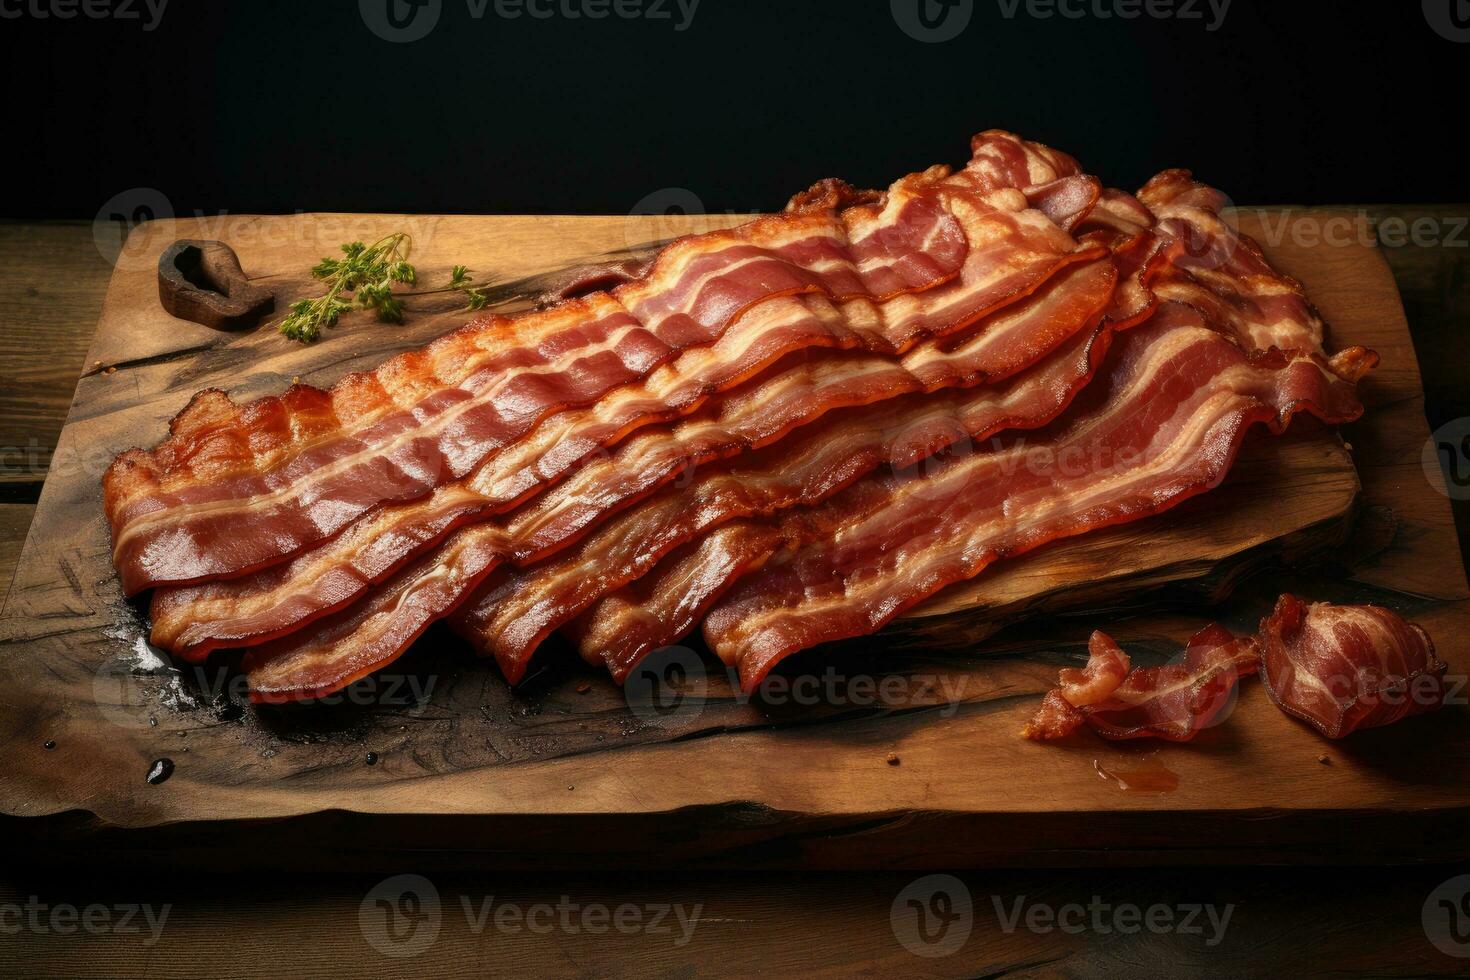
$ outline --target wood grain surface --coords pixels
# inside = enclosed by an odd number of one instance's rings
[[[0,461],[0,501],[34,503],[47,470],[87,351],[93,339],[96,319],[112,266],[93,244],[91,224],[20,225],[0,223],[0,249],[7,257],[7,273],[0,281],[0,309],[4,310],[4,329],[0,333],[0,419],[4,419],[4,459]]]
[[[25,930],[0,942],[0,964],[11,975],[52,975],[72,978],[350,976],[678,977],[1070,977],[1463,977],[1464,962],[1432,947],[1420,923],[1424,901],[1448,876],[1444,870],[1419,868],[1329,871],[1241,868],[1158,872],[1114,869],[1079,872],[990,871],[956,873],[970,897],[969,930],[947,955],[915,955],[899,937],[912,939],[914,915],[903,894],[921,878],[913,873],[821,874],[722,873],[717,875],[459,874],[429,876],[441,905],[432,939],[417,955],[383,954],[381,934],[361,912],[386,879],[367,875],[184,878],[166,873],[69,881],[41,874],[19,875],[0,894],[0,904],[117,908],[147,904],[157,918],[168,912],[156,941],[140,912],[137,933],[64,934]],[[685,934],[671,912],[659,932],[583,928],[579,914],[586,908],[615,910],[628,904],[651,920],[659,907],[682,905],[694,928]],[[1018,904],[1065,915],[1066,928],[1037,916],[1035,929],[1008,919]],[[540,917],[543,928],[534,931],[512,919],[480,921],[486,905]],[[1129,907],[1170,917],[1115,927],[1114,910]],[[1205,905],[1227,921],[1222,934],[1210,927]],[[573,907],[570,929],[557,924],[562,904]],[[1096,929],[1090,907],[1101,909]]]
[[[400,861],[427,832],[443,843],[440,861],[455,867],[458,849],[482,863],[956,866],[965,864],[1209,860],[1414,859],[1414,848],[1388,832],[1411,812],[1418,826],[1444,826],[1457,854],[1468,842],[1453,832],[1470,802],[1463,712],[1458,709],[1345,744],[1340,765],[1323,766],[1317,737],[1279,714],[1257,686],[1245,689],[1230,722],[1183,749],[1032,746],[1014,734],[1059,665],[1076,659],[1089,629],[1105,624],[1145,660],[1166,658],[1186,635],[1211,616],[1248,629],[1282,582],[1324,598],[1366,597],[1395,604],[1425,621],[1455,671],[1465,670],[1463,584],[1448,509],[1417,465],[1425,429],[1413,351],[1387,268],[1372,247],[1307,245],[1263,234],[1274,260],[1303,280],[1334,326],[1334,344],[1368,343],[1386,362],[1364,388],[1370,416],[1348,433],[1364,484],[1359,533],[1345,542],[1340,517],[1354,496],[1345,452],[1331,434],[1309,426],[1283,440],[1258,440],[1232,484],[1163,518],[1045,550],[936,603],[987,610],[977,622],[925,616],[829,659],[820,649],[803,662],[821,677],[832,664],[837,692],[809,705],[743,702],[714,674],[691,709],[665,718],[628,709],[617,690],[552,652],[535,681],[514,692],[442,633],[332,709],[243,709],[225,671],[184,678],[149,667],[136,611],[118,596],[97,501],[96,476],[118,448],[153,441],[194,390],[214,383],[243,398],[278,390],[296,376],[320,385],[439,333],[459,315],[427,301],[402,329],[353,319],[309,349],[286,343],[268,329],[237,337],[171,319],[158,310],[151,267],[159,251],[177,236],[229,240],[253,276],[289,300],[310,287],[299,272],[340,241],[410,229],[425,282],[459,259],[489,273],[498,299],[523,300],[553,271],[688,229],[676,218],[505,218],[300,215],[154,222],[133,235],[123,252],[6,608],[0,657],[12,682],[0,696],[0,730],[12,764],[0,777],[0,809],[20,819],[16,830],[66,842],[64,857],[129,853],[129,830],[173,822],[178,852],[239,861],[220,830],[251,840],[267,819],[303,817],[270,830],[274,847],[248,850],[249,860],[320,866]],[[1331,545],[1352,576],[1251,574]],[[1127,775],[1153,767],[1175,773],[1179,787],[1165,794],[1123,791],[1099,769]],[[1026,613],[1043,619],[980,645],[998,621]],[[178,766],[168,783],[150,787],[141,777],[162,756]],[[1399,761],[1425,737],[1445,746],[1433,762]],[[1049,615],[1076,603],[1107,608],[1084,618]],[[1197,588],[1161,595],[1143,588],[1184,581]],[[613,842],[590,830],[617,826]]]

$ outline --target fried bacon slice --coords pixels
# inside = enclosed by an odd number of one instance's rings
[[[1110,740],[1152,737],[1181,742],[1191,740],[1200,730],[1218,723],[1233,703],[1237,681],[1258,671],[1261,658],[1254,637],[1236,637],[1219,624],[1211,624],[1192,636],[1179,662],[1156,667],[1132,668],[1128,657],[1107,634],[1096,630],[1089,639],[1089,659],[1086,667],[1062,669],[1057,687],[1046,694],[1036,715],[1022,730],[1023,737],[1039,741],[1059,739],[1086,725]]]
[[[967,433],[984,435],[1010,425],[1040,425],[1056,415],[1093,372],[1105,348],[1110,325],[1087,330],[1109,306],[1114,278],[1110,263],[1102,259],[1094,267],[1083,266],[1020,309],[1007,312],[976,335],[948,349],[928,344],[898,361],[821,361],[793,370],[788,392],[780,375],[721,405],[713,419],[693,419],[668,433],[650,433],[630,441],[608,460],[582,468],[570,481],[507,518],[458,530],[442,547],[409,566],[354,606],[326,618],[320,625],[256,648],[246,659],[252,690],[262,697],[286,698],[294,691],[320,692],[332,683],[356,678],[333,667],[391,661],[436,618],[449,614],[468,593],[494,574],[486,593],[502,597],[521,580],[496,570],[505,561],[526,565],[575,541],[613,513],[679,473],[680,448],[712,434],[735,452],[765,443],[757,437],[794,405],[808,410],[849,385],[871,388],[877,378],[891,379],[878,389],[885,395],[906,389],[892,379],[906,376],[909,390],[980,380],[1019,336],[1033,336],[1033,326],[1044,325],[1061,337],[1081,331],[1044,370],[1023,374],[1010,386],[908,398],[896,411],[879,404],[833,426],[809,426],[755,454],[739,481],[723,480],[700,513],[676,502],[675,509],[696,524],[669,524],[665,508],[654,510],[663,532],[655,537],[647,509],[640,509],[645,530],[613,539],[635,546],[636,554],[605,555],[589,566],[586,547],[575,553],[573,577],[587,577],[588,568],[635,576],[641,562],[673,548],[685,536],[746,513],[762,492],[791,494],[825,483],[829,494],[886,459],[913,462]],[[515,624],[511,634],[491,647],[509,678],[518,680],[536,643],[554,626],[569,619],[597,594],[585,592]],[[736,487],[750,491],[743,509],[727,493]],[[696,471],[703,486],[722,469]],[[791,459],[802,460],[804,468],[789,472]],[[731,576],[749,569],[748,565],[730,567]]]
[[[1079,339],[1007,386],[998,399],[986,392],[943,394],[926,399],[905,399],[891,405],[833,420],[819,432],[697,475],[687,487],[667,491],[609,522],[573,553],[498,577],[451,617],[451,625],[483,655],[494,656],[509,680],[519,680],[536,646],[558,627],[564,627],[589,663],[604,662],[620,682],[640,657],[683,636],[689,615],[660,624],[657,611],[646,603],[635,613],[641,598],[667,594],[670,582],[708,582],[712,586],[686,598],[679,609],[705,612],[731,582],[713,588],[713,569],[700,566],[700,550],[690,547],[664,560],[667,551],[725,521],[820,502],[877,465],[908,465],[961,439],[979,440],[1005,428],[1032,428],[1053,416],[1093,374],[1112,337],[1104,332]],[[1108,190],[1076,227],[1110,243],[1119,279],[1104,317],[1104,326],[1122,330],[1147,317],[1155,302],[1150,282],[1166,268],[1163,243],[1149,232],[1153,215],[1131,195]],[[927,448],[919,454],[886,448],[900,431]],[[1053,282],[1041,302],[1054,301],[1065,284]],[[629,587],[644,574],[656,579]],[[601,638],[617,636],[618,642],[604,646]],[[1033,304],[1027,316],[1046,314]]]
[[[539,641],[562,625],[588,662],[605,662],[617,680],[622,681],[640,657],[683,637],[688,616],[658,625],[658,612],[649,606],[634,614],[640,595],[667,593],[671,582],[711,579],[697,547],[664,557],[673,547],[736,518],[773,515],[791,507],[817,504],[881,466],[911,466],[954,444],[980,443],[1002,430],[1034,428],[1055,417],[1093,375],[1111,343],[1112,331],[1106,327],[1080,338],[1036,368],[1002,386],[909,398],[846,416],[773,448],[697,474],[687,487],[674,488],[613,519],[572,555],[522,571],[498,597],[479,596],[454,618],[454,627],[482,652],[494,655],[509,678],[518,676]],[[704,613],[734,580],[689,597],[684,606]],[[594,576],[578,572],[585,558],[599,571]],[[601,637],[620,636],[616,646],[600,647]]]
[[[647,575],[601,599],[593,613],[570,621],[565,630],[587,661],[606,664],[616,680],[622,684],[635,665],[652,652],[669,645],[696,628],[707,609],[740,577],[759,568],[782,546],[778,530],[757,522],[739,521],[726,524],[678,549],[659,569],[661,574]],[[478,645],[493,635],[483,628],[466,630],[457,624],[456,628]],[[523,670],[528,654],[511,663],[511,668]],[[491,605],[494,596],[485,596],[486,605]],[[507,657],[496,658],[504,665]]]
[[[1299,411],[1333,423],[1349,421],[1362,413],[1352,381],[1332,368],[1362,370],[1374,359],[1362,350],[1329,362],[1317,353],[1244,350],[1234,337],[1213,328],[1193,308],[1169,301],[1145,325],[1123,333],[1114,344],[1115,364],[1089,387],[1062,425],[1041,440],[947,460],[920,477],[885,472],[860,481],[819,507],[782,515],[789,547],[727,593],[705,621],[705,637],[716,654],[738,666],[744,684],[753,688],[777,662],[798,650],[831,640],[871,633],[948,584],[973,577],[995,560],[1017,555],[1054,540],[1156,514],[1217,485],[1227,473],[1246,430],[1258,423],[1279,434]]]
[[[1344,351],[1329,364],[1319,358],[1322,324],[1304,297],[1299,283],[1272,270],[1254,243],[1235,234],[1217,215],[1222,199],[1218,192],[1198,184],[1185,171],[1167,171],[1148,183],[1137,198],[1108,192],[1087,221],[1097,226],[1133,230],[1146,226],[1149,207],[1159,209],[1152,231],[1156,247],[1138,252],[1153,264],[1143,288],[1167,299],[1165,316],[1186,327],[1188,319],[1220,331],[1215,341],[1253,352],[1263,381],[1273,376],[1269,365],[1273,356],[1280,367],[1299,354],[1317,358],[1324,371],[1323,395],[1329,402],[1327,418],[1354,417],[1360,409],[1350,386],[1377,358],[1360,347]],[[1223,443],[1230,455],[1202,462],[1210,474],[1200,486],[1178,493],[1163,493],[1166,507],[1215,484],[1224,474],[1251,415],[1264,422],[1273,414],[1266,405],[1257,405],[1253,412],[1215,419],[1216,425],[1235,428]],[[848,495],[857,511],[833,518],[832,529],[819,528],[792,517],[793,553],[805,541],[831,534],[865,518],[864,506],[874,508],[874,524],[883,522],[884,492],[875,490],[870,501],[859,502],[857,487]],[[1027,511],[1017,501],[993,500],[1002,514],[1015,514],[1016,531],[1025,531]],[[1099,457],[1119,448],[1098,442],[1068,446],[1064,451]],[[1109,521],[1129,519],[1154,511],[1138,503],[1123,501]],[[756,579],[763,581],[778,575],[790,556],[773,560]],[[821,571],[824,558],[814,557],[806,574],[831,580],[830,572]],[[707,624],[706,636],[721,623],[738,632],[737,614]],[[857,633],[867,632],[891,618],[891,611],[878,622],[850,624]],[[812,582],[815,596],[826,596],[831,582]],[[1221,376],[1218,397],[1226,398],[1229,380]],[[1078,515],[1077,531],[1087,530],[1087,515]],[[597,627],[598,636],[614,631],[613,623]],[[1132,439],[1152,438],[1163,433],[1133,433]],[[804,646],[829,638],[816,633]],[[1292,408],[1272,423],[1283,426]],[[677,577],[684,573],[672,568],[659,573]],[[937,516],[918,517],[914,520],[940,522]],[[1083,475],[1100,480],[1114,473]],[[986,560],[975,563],[975,573],[983,568]],[[1055,506],[1038,502],[1041,512]],[[1055,450],[1055,446],[1040,446],[1042,453]],[[1298,376],[1308,385],[1310,373]],[[921,541],[909,545],[921,550]]]
[[[1410,716],[1435,711],[1444,704],[1446,664],[1438,658],[1432,641],[1424,629],[1382,606],[1308,603],[1291,594],[1281,595],[1272,613],[1261,622],[1258,636],[1263,658],[1266,687],[1281,710],[1310,724],[1328,738],[1339,739],[1358,729],[1387,725]]]
[[[506,559],[525,563],[569,544],[608,515],[650,493],[692,467],[768,444],[830,411],[954,385],[972,385],[1007,377],[1084,329],[1109,305],[1116,277],[1108,251],[1101,246],[1076,252],[1091,259],[1073,264],[1029,300],[992,315],[965,339],[925,343],[899,360],[864,354],[802,359],[727,395],[670,428],[657,427],[631,437],[617,451],[585,463],[570,480],[484,532],[507,539]],[[489,466],[470,486],[451,484],[422,501],[381,509],[334,538],[286,563],[237,579],[155,591],[152,605],[153,641],[187,659],[198,660],[217,647],[255,645],[282,636],[351,603],[464,525],[478,525],[495,514]],[[1053,398],[1048,409],[1031,411],[1030,425],[1053,417],[1063,403]],[[737,340],[745,328],[742,322],[726,336]],[[1019,425],[1029,419],[1018,410],[1013,414]],[[1086,379],[1079,376],[1066,390],[1073,391]]]
[[[1036,368],[999,387],[945,391],[906,398],[840,414],[761,451],[695,471],[685,485],[671,487],[606,522],[571,552],[516,572],[493,594],[479,592],[451,622],[482,654],[493,655],[508,678],[518,680],[537,645],[554,629],[567,625],[589,659],[601,661],[584,634],[610,635],[636,599],[611,599],[617,590],[658,568],[668,582],[710,577],[710,570],[692,567],[702,560],[697,549],[686,549],[682,558],[663,557],[681,544],[741,517],[764,516],[799,503],[815,503],[830,496],[885,462],[911,463],[957,440],[982,439],[1001,429],[1037,426],[1053,417],[1095,371],[1110,335],[1103,329],[1077,339]],[[640,613],[643,652],[671,643],[681,635],[673,624],[655,630],[653,612]],[[626,641],[619,645],[626,653],[607,662],[620,679],[626,671],[617,665],[625,656],[636,659],[638,646]],[[610,598],[578,627],[572,620],[606,596]],[[706,608],[724,589],[712,589],[703,594]],[[665,590],[659,583],[649,583],[650,592]],[[614,621],[603,627],[595,621],[607,617]]]
[[[372,372],[347,377],[327,392],[297,385],[283,395],[237,406],[219,391],[202,392],[171,424],[169,438],[153,451],[131,450],[117,459],[104,478],[104,505],[114,535],[114,559],[129,594],[163,583],[180,584],[236,575],[274,563],[334,534],[378,504],[419,498],[445,482],[460,478],[559,410],[592,403],[618,387],[635,383],[682,351],[708,345],[751,308],[776,297],[806,295],[862,306],[926,291],[957,278],[974,257],[986,264],[995,305],[1044,281],[1076,243],[1013,188],[991,189],[975,172],[937,167],[896,182],[883,196],[841,210],[800,207],[734,229],[680,240],[666,248],[641,279],[530,314],[482,317],[423,349],[394,358]],[[904,315],[867,324],[855,319],[850,341],[884,353],[902,352],[924,335],[925,323]]]

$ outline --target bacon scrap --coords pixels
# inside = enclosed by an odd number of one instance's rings
[[[1132,668],[1130,658],[1108,635],[1095,630],[1089,639],[1089,661],[1083,668],[1063,668],[1059,673],[1059,692],[1068,703],[1078,708],[1101,704],[1115,692],[1129,675]]]
[[[1108,635],[1096,630],[1089,639],[1089,661],[1085,668],[1061,670],[1058,687],[1047,693],[1037,713],[1021,732],[1025,738],[1041,741],[1060,739],[1086,724],[1103,737],[1114,740],[1153,737],[1179,742],[1191,740],[1198,732],[1219,722],[1232,703],[1238,680],[1257,672],[1261,658],[1254,637],[1238,638],[1216,623],[1197,632],[1189,641],[1180,662],[1156,667],[1130,668],[1129,658]]]
[[[1259,632],[1267,688],[1276,704],[1285,712],[1306,722],[1330,739],[1339,739],[1358,729],[1388,725],[1407,717],[1434,711],[1444,705],[1446,664],[1438,658],[1432,640],[1422,628],[1382,606],[1308,603],[1289,593],[1279,597],[1273,613],[1262,621]]]
[[[1035,714],[1021,730],[1022,737],[1035,741],[1045,741],[1062,739],[1083,727],[1087,719],[1082,710],[1068,702],[1060,689],[1052,689],[1045,694]]]

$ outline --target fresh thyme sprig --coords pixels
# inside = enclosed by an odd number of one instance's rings
[[[462,265],[453,266],[450,284],[447,288],[453,290],[462,290],[465,294],[467,301],[467,310],[476,311],[485,307],[489,303],[489,298],[482,289],[475,285],[466,267]]]
[[[280,325],[280,331],[289,338],[309,344],[319,338],[323,329],[335,326],[342,314],[354,308],[372,309],[381,322],[403,323],[404,308],[400,294],[394,291],[396,285],[417,285],[417,273],[408,259],[413,240],[408,233],[398,232],[369,245],[357,241],[341,245],[343,258],[325,257],[310,273],[327,284],[326,294],[316,298],[297,301]],[[455,265],[448,286],[415,292],[412,296],[460,290],[465,294],[468,310],[479,310],[489,303],[489,298],[463,265]]]
[[[412,284],[416,282],[416,271],[406,259],[412,244],[407,233],[394,233],[369,246],[359,241],[342,245],[343,258],[325,257],[311,272],[312,276],[327,283],[327,291],[322,297],[298,301],[280,325],[280,331],[289,338],[305,343],[317,340],[323,329],[335,325],[342,314],[355,306],[374,310],[381,321],[402,323],[403,305],[393,294],[394,283]],[[343,297],[350,292],[353,302],[347,302]]]

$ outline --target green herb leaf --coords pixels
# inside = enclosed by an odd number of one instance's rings
[[[287,337],[307,344],[320,338],[322,330],[334,326],[342,313],[354,305],[376,311],[379,319],[389,322],[402,322],[404,310],[401,301],[393,295],[393,283],[416,284],[416,271],[407,258],[411,247],[411,236],[400,231],[368,246],[360,240],[340,245],[343,258],[324,257],[311,271],[311,275],[327,284],[326,294],[315,299],[300,301],[292,305],[290,314],[281,322],[280,330]],[[351,293],[351,303],[342,298]]]
[[[401,296],[395,293],[395,285],[417,286],[417,270],[408,260],[411,244],[410,234],[398,232],[369,245],[359,241],[341,244],[342,258],[325,257],[310,271],[313,277],[326,283],[326,292],[320,298],[297,301],[280,325],[281,334],[303,343],[311,343],[320,338],[322,331],[336,325],[342,313],[355,308],[373,311],[381,322],[402,323],[406,312]],[[477,311],[488,305],[491,298],[475,282],[466,265],[454,265],[447,286],[412,294],[461,291],[465,294],[468,311]]]

